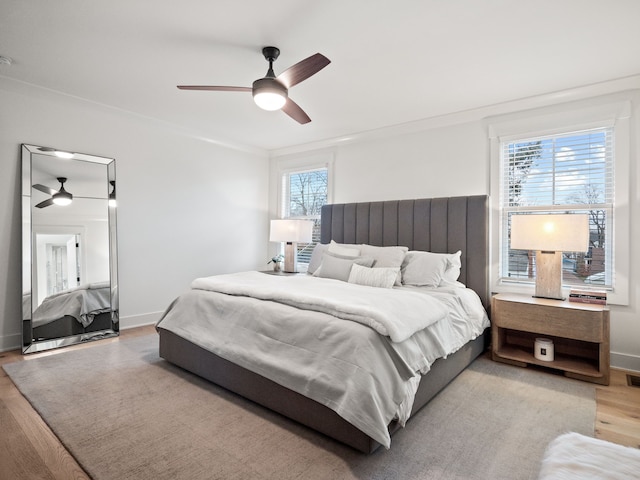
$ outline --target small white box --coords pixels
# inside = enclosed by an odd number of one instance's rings
[[[534,357],[539,360],[546,361],[554,361],[554,346],[552,340],[545,338],[535,338]]]

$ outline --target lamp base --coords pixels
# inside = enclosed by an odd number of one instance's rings
[[[297,273],[297,247],[296,242],[285,242],[285,254],[283,271],[286,273]]]
[[[551,299],[555,300],[559,300],[563,301],[566,300],[566,297],[552,297],[544,296],[532,295],[532,298]]]
[[[551,299],[564,300],[562,293],[562,251],[536,251],[536,280],[535,293],[534,297]]]

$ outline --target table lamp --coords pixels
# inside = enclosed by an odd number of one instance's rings
[[[270,229],[270,241],[275,242],[285,242],[285,247],[284,272],[293,273],[297,273],[297,243],[308,243],[312,241],[313,221],[306,220],[286,219],[280,219],[276,220],[271,220]]]
[[[511,249],[536,251],[536,276],[535,297],[557,299],[564,299],[562,295],[562,252],[584,252],[588,251],[589,235],[589,218],[587,214],[513,214],[511,218]]]

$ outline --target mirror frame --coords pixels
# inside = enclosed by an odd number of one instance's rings
[[[80,161],[106,165],[107,198],[108,209],[109,279],[109,291],[111,323],[111,328],[55,338],[40,340],[33,339],[32,319],[34,310],[33,305],[33,255],[34,229],[32,223],[32,208],[31,201],[33,180],[32,175],[34,154],[55,157],[62,151],[53,148],[22,144],[22,234],[22,285],[30,288],[28,299],[23,292],[22,345],[22,350],[24,354],[32,353],[115,336],[119,336],[119,313],[117,243],[115,194],[115,184],[116,176],[114,159],[100,156],[77,153],[73,153],[73,158],[69,158],[69,162]],[[30,314],[27,320],[24,312],[28,305]],[[114,195],[112,203],[110,194]]]

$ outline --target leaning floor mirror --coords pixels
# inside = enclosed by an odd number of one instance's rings
[[[98,156],[67,152],[47,147],[22,145],[23,284],[22,314],[23,353],[30,353],[119,335],[116,227],[116,192],[115,159]]]

